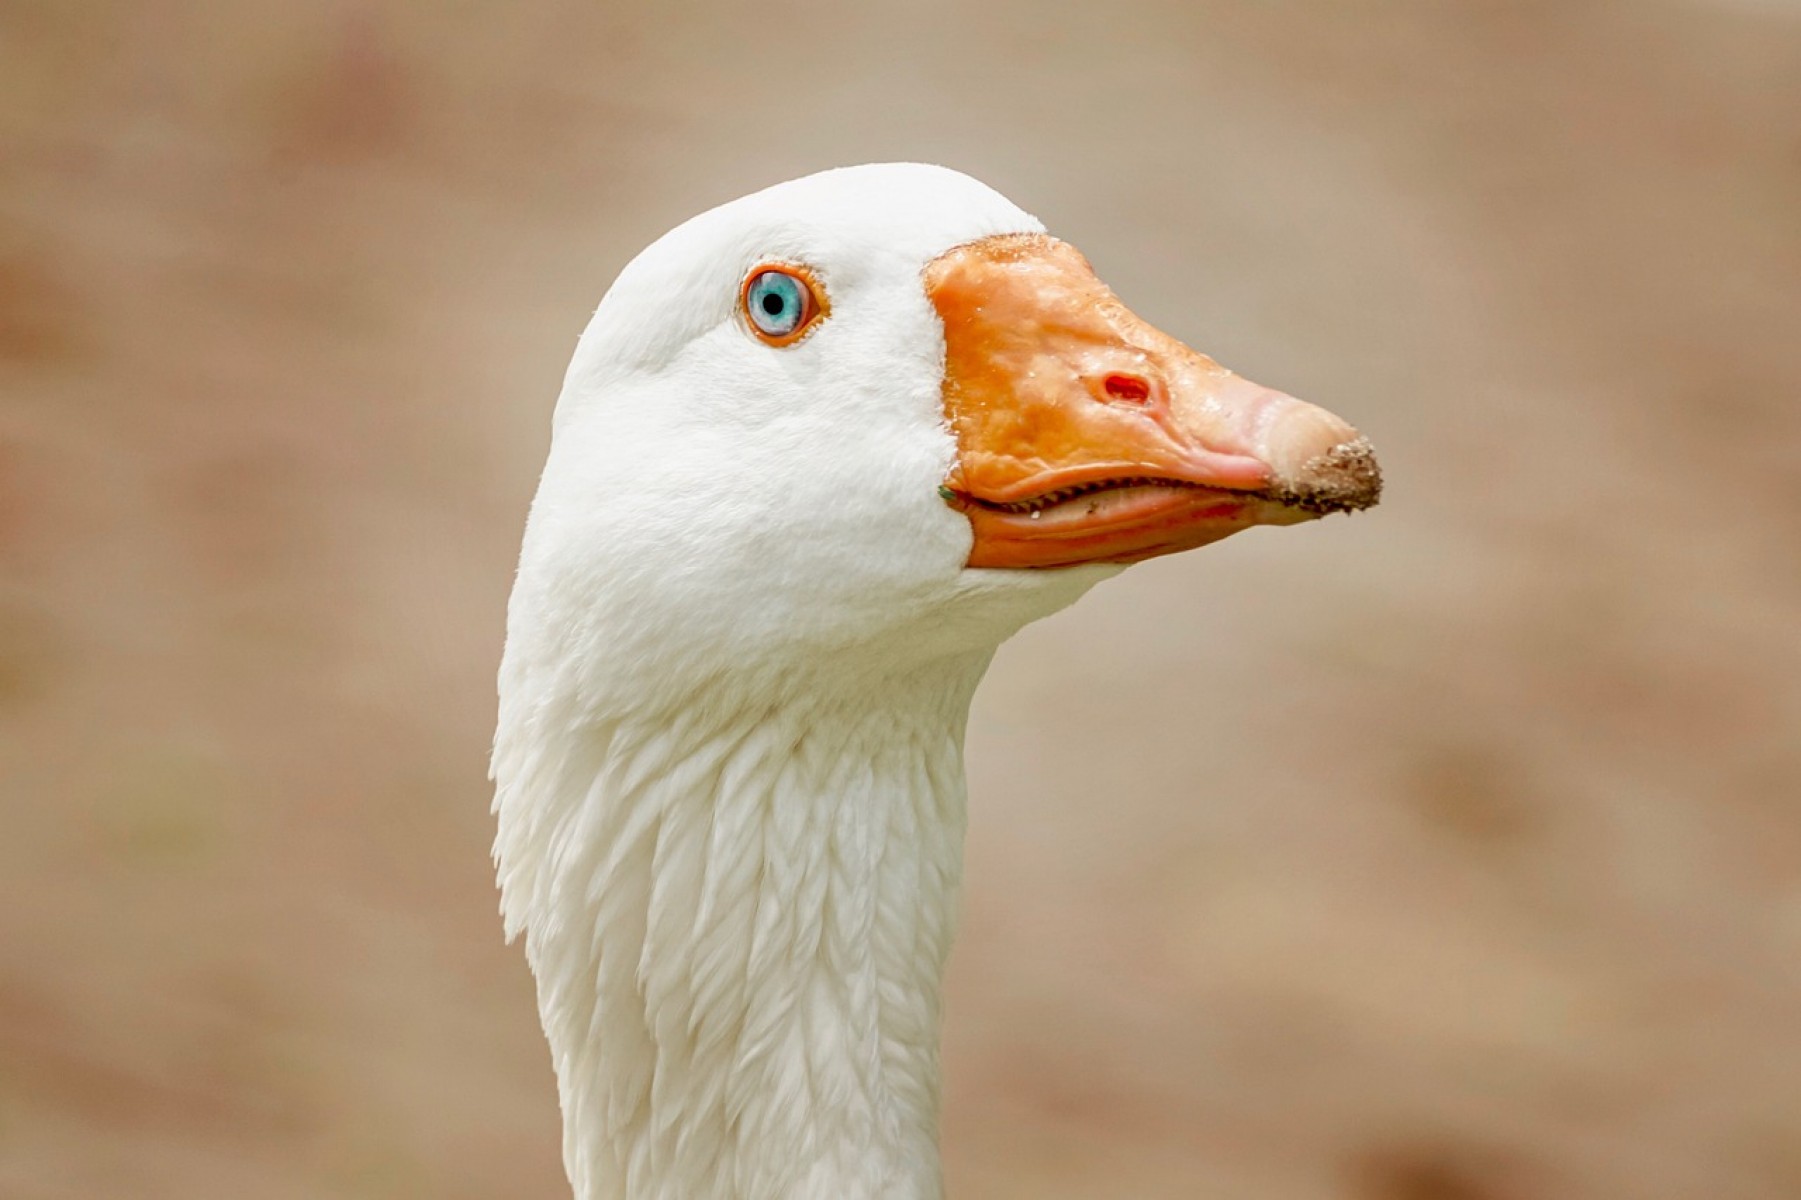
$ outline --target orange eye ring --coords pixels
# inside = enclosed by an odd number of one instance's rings
[[[739,309],[748,327],[759,340],[773,347],[786,347],[806,337],[830,311],[824,291],[813,272],[803,265],[779,262],[765,262],[748,272],[740,288]]]

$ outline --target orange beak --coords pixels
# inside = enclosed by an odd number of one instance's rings
[[[1368,508],[1380,497],[1380,476],[1373,452],[1356,430],[1322,409],[1244,380],[1140,319],[1122,305],[1075,249],[1045,235],[1006,235],[958,246],[932,262],[925,273],[926,289],[943,322],[946,342],[944,405],[958,444],[958,459],[943,487],[947,502],[967,514],[975,534],[970,567],[1057,567],[1093,562],[1127,563],[1203,545],[1258,524],[1291,524],[1331,512]]]

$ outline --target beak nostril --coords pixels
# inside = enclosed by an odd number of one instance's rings
[[[1116,372],[1108,375],[1103,382],[1103,390],[1108,398],[1115,401],[1138,404],[1142,404],[1149,400],[1152,391],[1150,383],[1141,376]]]

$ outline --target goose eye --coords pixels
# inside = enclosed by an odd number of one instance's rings
[[[767,342],[777,345],[786,345],[798,339],[816,318],[821,308],[810,280],[794,270],[782,268],[762,268],[752,273],[745,284],[742,299],[744,310],[754,330]]]

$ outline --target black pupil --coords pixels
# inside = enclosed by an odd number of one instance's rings
[[[781,315],[787,305],[782,297],[774,292],[767,292],[762,299],[762,307],[766,314],[773,316]]]

